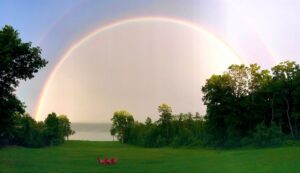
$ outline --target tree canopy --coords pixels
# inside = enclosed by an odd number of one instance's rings
[[[6,25],[0,31],[0,128],[0,141],[9,141],[13,137],[11,132],[13,131],[12,129],[15,123],[14,120],[17,115],[24,113],[24,104],[15,96],[14,92],[20,81],[21,80],[25,80],[33,78],[35,73],[37,73],[40,68],[44,67],[47,63],[47,61],[41,57],[41,49],[38,47],[34,47],[31,42],[24,42],[20,39],[19,34],[12,26]]]
[[[124,142],[149,147],[194,145],[203,145],[217,147],[231,147],[245,145],[257,145],[261,146],[274,145],[278,145],[287,139],[293,140],[299,139],[300,107],[300,70],[299,65],[292,61],[284,61],[270,69],[272,70],[262,69],[258,64],[244,65],[231,65],[223,74],[211,76],[202,88],[203,96],[203,101],[207,108],[205,116],[201,116],[197,113],[195,114],[187,113],[173,114],[170,106],[164,103],[158,107],[159,119],[153,122],[150,118],[146,119],[145,123],[135,122],[121,132],[127,135]]]
[[[14,92],[16,88],[21,80],[27,80],[33,78],[35,73],[47,64],[47,61],[41,57],[41,49],[38,47],[34,47],[31,42],[24,42],[19,38],[19,34],[13,27],[6,25],[0,31],[0,146],[4,144],[15,144],[30,147],[40,147],[50,145],[54,145],[62,143],[70,135],[75,133],[71,128],[69,119],[64,115],[57,116],[55,113],[50,113],[44,122],[36,122],[30,115],[25,113],[25,105],[16,96]]]
[[[113,122],[111,132],[112,135],[117,135],[118,138],[122,143],[127,142],[128,133],[127,133],[130,129],[134,122],[133,116],[129,112],[125,110],[120,110],[122,111],[116,111],[113,116],[112,121]]]
[[[240,140],[255,136],[255,133],[262,132],[262,127],[275,129],[279,129],[281,133],[288,135],[295,138],[299,130],[297,126],[299,122],[296,111],[298,102],[295,96],[299,97],[297,81],[300,75],[299,65],[292,61],[286,61],[277,65],[272,68],[272,76],[269,70],[262,70],[257,64],[253,64],[248,67],[241,65],[231,65],[223,75],[214,75],[208,79],[202,90],[204,94],[203,100],[207,108],[207,115],[205,116],[207,132],[211,138],[209,141],[215,145],[227,146],[238,145]],[[297,116],[291,116],[292,114]]]

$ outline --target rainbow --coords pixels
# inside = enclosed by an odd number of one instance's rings
[[[39,45],[44,43],[46,39],[46,38],[59,24],[63,22],[64,19],[74,11],[79,8],[81,8],[79,7],[88,1],[86,0],[81,0],[76,4],[72,6],[66,10],[64,12],[49,28],[45,31],[37,41],[38,46]]]
[[[221,44],[220,45],[234,53],[241,63],[248,64],[248,62],[244,59],[239,56],[237,52],[235,52],[233,48],[228,45],[225,41],[218,37],[214,34],[203,27],[195,23],[176,18],[162,17],[158,17],[153,16],[149,17],[143,17],[129,18],[121,20],[115,21],[104,26],[101,26],[85,35],[78,41],[71,45],[59,59],[59,60],[50,74],[47,79],[42,89],[42,91],[38,99],[37,103],[35,107],[35,112],[34,117],[38,120],[39,120],[41,112],[41,106],[45,102],[44,98],[47,92],[49,87],[55,76],[58,70],[73,51],[75,50],[88,40],[96,35],[100,33],[117,27],[123,25],[135,23],[140,22],[151,21],[155,21],[166,22],[181,25],[186,26],[198,32],[200,32],[206,35],[214,41],[215,41]]]
[[[258,39],[264,47],[266,52],[269,54],[272,59],[272,60],[274,64],[272,65],[275,65],[279,63],[279,61],[276,57],[275,59],[275,55],[271,50],[270,45],[269,47],[263,39],[262,39],[261,35],[252,24],[250,21],[251,21],[248,16],[247,17],[241,9],[240,11],[240,9],[232,0],[228,0],[227,3],[230,3],[231,6],[234,7],[235,10],[241,15],[244,20],[244,21],[251,29],[257,36]]]

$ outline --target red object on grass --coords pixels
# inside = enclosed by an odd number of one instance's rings
[[[109,160],[109,158],[108,160],[106,156],[102,161],[101,159],[98,155],[97,158],[98,164],[109,165],[109,164],[113,164],[117,163],[117,159],[113,157]]]
[[[110,160],[107,159],[107,157],[105,157],[103,162],[105,162],[103,164],[105,165],[110,164]]]
[[[110,161],[111,164],[113,164],[117,163],[117,159],[113,157],[112,157]]]
[[[102,161],[100,157],[98,155],[97,158],[98,164],[102,164]]]

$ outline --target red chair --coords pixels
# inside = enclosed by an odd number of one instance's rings
[[[106,156],[103,161],[103,164],[106,165],[110,164],[110,160],[106,159],[108,158]]]
[[[117,159],[114,157],[112,157],[109,161],[109,158],[108,160],[106,156],[102,161],[101,159],[98,155],[97,158],[98,164],[109,165],[109,164],[113,164],[117,163]]]
[[[97,158],[98,164],[102,164],[102,161],[100,157],[98,155]]]
[[[102,159],[98,156],[97,158],[98,164],[105,164],[105,161],[104,160],[100,160]]]
[[[117,159],[113,157],[112,157],[110,161],[111,164],[113,164],[117,163]]]

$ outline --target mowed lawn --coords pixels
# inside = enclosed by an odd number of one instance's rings
[[[300,147],[285,147],[261,149],[244,149],[218,150],[199,148],[195,149],[179,148],[165,148],[151,149],[127,145],[123,145],[117,142],[99,142],[77,141],[69,141],[60,146],[37,149],[33,149],[20,147],[9,147],[0,149],[0,172],[3,173],[109,173],[183,173],[233,173],[237,172],[246,173],[252,173],[256,172],[265,173],[300,173]],[[109,166],[98,165],[96,159],[98,155],[111,157],[114,156],[119,160],[117,164]]]

